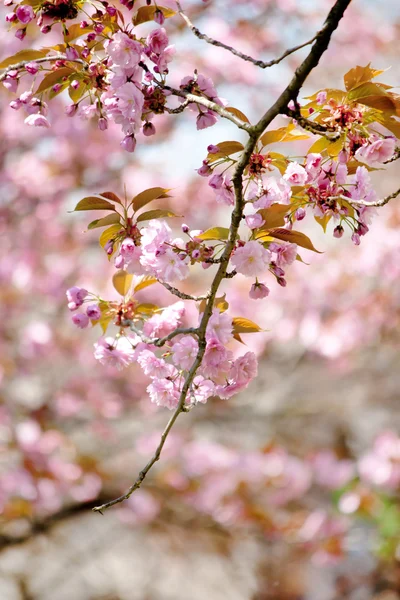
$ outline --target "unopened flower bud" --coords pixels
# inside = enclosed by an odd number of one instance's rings
[[[338,239],[342,237],[344,232],[344,228],[340,225],[338,225],[334,230],[333,232],[333,236]]]
[[[306,212],[304,208],[300,207],[296,210],[295,216],[297,221],[300,221],[304,219],[306,215]]]
[[[136,145],[136,140],[134,136],[132,135],[128,135],[120,142],[120,146],[125,150],[128,152],[133,153],[135,149]]]
[[[96,320],[100,319],[101,313],[99,306],[96,304],[92,304],[94,305],[89,305],[86,310],[86,313],[88,317],[92,320]]]
[[[99,130],[103,131],[107,130],[108,126],[108,122],[106,118],[102,117],[100,117],[98,121],[98,126]]]
[[[277,283],[281,286],[284,287],[286,287],[287,283],[287,281],[282,277],[278,277],[277,279]]]
[[[86,328],[88,326],[89,322],[89,318],[87,314],[79,313],[78,314],[74,314],[72,317],[72,322],[78,327],[82,329]]]
[[[154,20],[157,24],[162,25],[164,24],[165,20],[165,18],[163,12],[160,10],[158,8],[155,12],[154,16]]]

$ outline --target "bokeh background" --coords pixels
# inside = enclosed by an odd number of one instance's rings
[[[192,114],[158,118],[158,136],[142,140],[133,156],[119,149],[119,131],[99,132],[95,123],[63,116],[64,97],[53,102],[50,131],[23,126],[23,115],[8,108],[11,97],[4,88],[0,94],[0,251],[0,600],[293,600],[394,600],[400,598],[400,394],[400,207],[396,200],[382,209],[359,248],[348,239],[337,240],[310,222],[303,225],[323,254],[302,256],[307,263],[293,266],[286,289],[274,285],[266,302],[249,302],[247,280],[237,278],[225,289],[233,314],[251,317],[268,331],[244,341],[260,354],[260,376],[246,392],[228,401],[211,401],[179,419],[160,463],[129,501],[100,517],[89,509],[126,489],[146,462],[169,415],[151,405],[145,391],[147,383],[137,367],[118,372],[102,368],[92,356],[99,331],[81,332],[71,324],[64,291],[75,284],[111,297],[115,293],[109,283],[112,270],[98,245],[96,232],[86,232],[87,216],[69,213],[81,196],[108,189],[130,195],[156,184],[175,189],[170,204],[194,229],[224,223],[228,217],[215,203],[206,182],[196,174],[209,144],[242,137],[231,124],[221,122],[212,129],[197,133]],[[183,3],[200,29],[255,56],[269,58],[315,35],[333,1],[209,0]],[[321,64],[308,81],[303,96],[325,87],[342,87],[343,73],[357,64],[388,68],[383,80],[394,85],[400,81],[399,52],[400,9],[397,2],[353,1]],[[178,53],[171,69],[171,82],[176,83],[195,68],[214,79],[220,94],[254,120],[261,115],[280,91],[307,50],[300,51],[266,73],[192,37],[176,18],[165,25]],[[373,173],[377,189],[382,196],[399,188],[400,169],[395,163],[386,171]],[[10,56],[22,46],[2,25],[0,57]],[[199,272],[186,284],[192,292],[203,290],[204,275]],[[306,152],[308,141],[284,148],[292,157]],[[174,302],[165,290],[149,289],[162,303]],[[57,31],[47,38],[57,43]]]

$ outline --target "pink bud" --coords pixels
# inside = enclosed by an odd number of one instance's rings
[[[135,149],[136,145],[136,140],[134,136],[132,135],[128,135],[120,142],[120,146],[125,150],[128,152],[133,153]]]
[[[86,42],[89,43],[95,40],[96,36],[96,35],[93,31],[91,34],[90,32],[86,38]]]
[[[12,12],[10,13],[8,13],[5,18],[6,22],[7,22],[11,23],[16,21],[17,19],[17,17],[16,13]]]
[[[155,126],[152,123],[148,122],[144,124],[143,129],[143,134],[148,137],[154,135],[156,132]]]
[[[61,90],[62,86],[60,83],[55,84],[52,88],[52,91],[55,93],[59,92]]]
[[[87,316],[92,320],[96,320],[100,319],[101,313],[99,306],[97,304],[93,304],[88,306],[86,312]]]
[[[77,80],[73,80],[71,83],[71,85],[72,89],[77,90],[79,88],[80,84],[81,83]]]
[[[125,265],[125,261],[123,256],[122,255],[118,255],[115,259],[114,263],[116,268],[118,269],[122,269]]]
[[[296,210],[295,216],[297,221],[300,221],[304,219],[306,215],[306,212],[304,208],[300,207]]]
[[[24,24],[27,24],[34,19],[34,12],[32,7],[28,5],[19,5],[16,11],[16,15],[19,21]]]
[[[75,60],[79,58],[79,56],[78,51],[74,48],[70,46],[67,48],[65,53],[68,60]]]
[[[117,12],[117,9],[113,6],[109,5],[108,7],[107,5],[106,12],[111,16],[115,16]]]
[[[351,237],[352,240],[354,244],[358,246],[361,242],[360,235],[355,232],[354,232]]]
[[[51,26],[47,25],[46,25],[42,27],[41,27],[40,31],[42,32],[40,33],[46,34],[50,32],[51,30]]]
[[[252,299],[262,299],[268,296],[270,292],[269,288],[264,284],[257,281],[257,282],[252,285],[249,293],[249,297]]]
[[[203,164],[197,171],[198,174],[203,177],[207,177],[211,175],[212,174],[212,170],[208,164],[206,160],[205,161],[204,159]]]
[[[188,225],[184,224],[182,224],[181,228],[183,233],[187,234],[188,233],[190,229],[189,229]]]
[[[72,316],[72,322],[78,327],[82,329],[86,328],[88,326],[89,322],[89,317],[85,314],[81,313],[77,313]]]
[[[344,232],[344,228],[340,225],[338,225],[334,230],[333,232],[333,236],[338,239],[342,237]]]
[[[70,104],[72,105],[67,105],[65,108],[65,112],[67,116],[71,117],[75,115],[78,109],[78,105],[76,104]]]
[[[22,29],[18,29],[15,34],[15,37],[22,41],[26,35],[26,29],[24,28]]]
[[[19,98],[16,99],[11,101],[9,105],[12,109],[17,110],[19,110],[23,104],[20,100]]]
[[[80,27],[82,29],[84,29],[88,27],[89,25],[87,21],[83,20],[82,22],[81,20]]]
[[[165,18],[163,12],[160,10],[158,8],[155,12],[154,16],[154,20],[157,24],[162,25],[164,24],[165,20]]]
[[[107,130],[108,126],[108,122],[106,118],[102,117],[98,119],[98,126],[99,130],[103,131]]]
[[[30,114],[24,121],[25,124],[32,126],[39,127],[43,127],[50,128],[50,124],[46,117],[40,114]]]
[[[38,64],[35,62],[33,61],[29,63],[24,67],[29,74],[34,75],[38,72],[39,68]]]
[[[103,31],[105,27],[104,25],[100,23],[96,23],[94,26],[94,31],[99,34]]]
[[[207,150],[209,154],[216,154],[220,152],[220,150],[218,146],[210,144],[207,148]]]
[[[283,287],[286,287],[287,283],[287,282],[283,277],[279,277],[277,280],[278,284]]]

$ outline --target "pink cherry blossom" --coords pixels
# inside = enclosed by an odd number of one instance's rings
[[[232,354],[226,350],[225,346],[220,342],[218,338],[210,338],[207,342],[206,352],[205,353],[202,366],[202,372],[205,376],[217,381],[222,377],[222,381],[230,368],[230,362]]]
[[[198,343],[193,336],[184,336],[174,343],[172,349],[172,359],[175,364],[183,369],[188,370],[190,369],[196,357],[198,350]]]
[[[220,342],[220,343],[225,345],[231,340],[233,336],[232,329],[232,319],[227,312],[221,312],[217,309],[214,309],[212,314],[209,320],[206,332],[206,337],[207,341],[213,338],[217,338]]]
[[[300,186],[304,185],[307,181],[308,177],[307,171],[302,166],[295,162],[290,162],[287,168],[283,177],[290,185],[296,186]]]
[[[94,357],[104,365],[114,367],[120,370],[133,362],[135,355],[134,349],[128,340],[124,337],[117,340],[110,337],[105,338],[101,338],[98,342],[94,344],[95,350]]]
[[[88,326],[89,322],[89,318],[87,314],[79,313],[75,313],[72,317],[72,322],[78,327],[82,329],[86,328]]]
[[[143,47],[139,42],[132,40],[126,33],[120,32],[115,33],[111,42],[107,47],[107,51],[114,64],[124,68],[129,68],[136,67],[141,59]]]
[[[262,299],[268,296],[270,292],[269,288],[264,284],[257,281],[257,282],[252,285],[249,293],[249,297],[252,299]]]
[[[152,383],[147,388],[151,401],[159,406],[167,408],[171,410],[175,409],[179,401],[179,391],[171,380],[163,378],[164,379],[154,379]]]
[[[375,139],[372,137],[373,142],[365,144],[358,149],[355,154],[355,158],[359,161],[367,164],[372,167],[381,165],[386,161],[390,160],[393,156],[396,148],[396,141],[393,137]]]
[[[256,229],[262,226],[265,222],[265,221],[260,213],[254,213],[256,214],[246,215],[245,219],[247,226],[251,229]]]
[[[296,259],[297,255],[297,244],[287,242],[279,243],[274,243],[270,245],[270,250],[276,253],[276,264],[282,268],[293,263]]]
[[[248,277],[253,277],[258,275],[265,271],[268,266],[271,259],[271,253],[261,245],[263,244],[256,241],[250,241],[235,250],[231,258],[232,266],[240,273]]]
[[[45,116],[41,114],[31,114],[24,120],[25,124],[32,126],[39,127],[43,127],[50,128],[51,126],[49,122]]]

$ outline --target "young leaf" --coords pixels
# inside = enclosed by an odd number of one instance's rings
[[[69,25],[68,28],[68,35],[64,36],[65,41],[69,43],[79,37],[87,34],[93,31],[93,26],[89,26],[83,29],[80,27],[80,23],[74,23],[76,24]]]
[[[74,73],[74,69],[67,67],[63,67],[51,72],[44,77],[36,91],[36,93],[40,93],[47,90],[53,86],[58,83],[62,83],[64,77],[67,77]]]
[[[326,148],[327,154],[331,157],[337,157],[343,148],[345,143],[346,137],[347,136],[343,135],[340,138],[334,141],[330,142]]]
[[[314,218],[317,223],[321,226],[325,234],[326,232],[327,224],[328,224],[331,218],[331,216],[327,215],[322,216],[324,217],[319,217],[315,216]]]
[[[214,227],[209,229],[208,229],[202,233],[195,236],[197,239],[205,241],[206,240],[227,240],[229,236],[229,229],[224,227]]]
[[[110,210],[115,211],[115,207],[111,203],[107,201],[97,197],[92,196],[90,197],[86,197],[81,200],[75,207],[74,211],[99,210]]]
[[[177,13],[169,8],[164,7],[160,6],[154,7],[156,6],[144,6],[139,8],[132,20],[133,24],[136,26],[146,22],[154,20],[154,16],[157,9],[162,12],[165,18],[169,18],[175,15]]]
[[[347,92],[348,91],[352,90],[360,85],[364,83],[369,82],[374,78],[384,72],[383,70],[376,70],[371,68],[369,63],[366,67],[357,66],[348,71],[344,76],[344,81]]]
[[[290,206],[282,204],[277,203],[272,205],[266,209],[261,209],[257,211],[261,215],[265,222],[257,231],[267,230],[285,225],[284,215],[290,210]]]
[[[307,139],[310,137],[309,135],[299,131],[294,128],[293,123],[291,125],[274,130],[268,131],[264,133],[260,140],[263,146],[265,146],[274,143],[290,142],[294,141]]]
[[[133,275],[128,273],[123,270],[119,270],[113,275],[112,280],[114,287],[118,293],[122,296],[126,296],[131,286],[133,279]]]
[[[160,209],[157,209],[153,210],[147,211],[143,213],[137,218],[137,222],[148,220],[162,218],[179,217],[182,215],[178,215],[171,211],[167,210]]]
[[[243,121],[247,123],[251,123],[250,122],[246,115],[238,109],[234,107],[227,107],[224,109],[237,117]]]
[[[232,319],[233,333],[237,334],[250,333],[259,332],[263,331],[257,324],[250,320],[246,318],[242,317],[236,317]]]
[[[123,204],[121,199],[115,194],[112,192],[103,192],[98,195],[100,196],[114,202],[122,205]]]
[[[120,215],[115,213],[112,213],[102,218],[92,221],[88,226],[88,230],[92,230],[93,229],[98,228],[117,223],[120,223]]]
[[[215,298],[214,305],[215,307],[219,309],[220,312],[224,312],[229,309],[229,304],[226,300],[226,295],[225,293],[220,297]]]
[[[322,153],[331,143],[331,141],[325,137],[321,137],[308,149],[308,153]]]
[[[157,283],[157,279],[154,278],[150,276],[145,276],[141,278],[141,279],[135,286],[133,292],[134,293],[136,293],[144,289],[149,286],[154,284]]]
[[[49,53],[49,49],[37,50],[25,49],[27,50],[22,50],[11,56],[4,59],[0,62],[0,69],[4,69],[9,66],[16,64],[23,61],[33,61],[36,59],[45,57]]]
[[[104,248],[107,243],[109,240],[113,240],[117,235],[121,229],[121,227],[119,224],[115,224],[108,228],[104,231],[102,233],[100,236],[99,241],[100,246]]]
[[[168,198],[167,192],[171,190],[159,187],[155,187],[146,190],[140,193],[132,199],[131,203],[133,208],[135,212],[142,208],[149,203],[157,199],[162,198]]]
[[[150,303],[143,303],[136,306],[135,311],[137,313],[142,313],[148,315],[153,315],[155,311],[157,311],[159,307],[157,305]]]
[[[220,159],[231,155],[244,150],[244,146],[240,142],[234,141],[227,141],[216,144],[220,151],[214,154],[208,154],[207,159],[210,162],[214,162]]]
[[[292,243],[294,243],[300,246],[318,253],[323,253],[317,250],[316,250],[311,241],[306,235],[300,232],[296,231],[277,228],[269,231],[269,235],[275,238]]]

